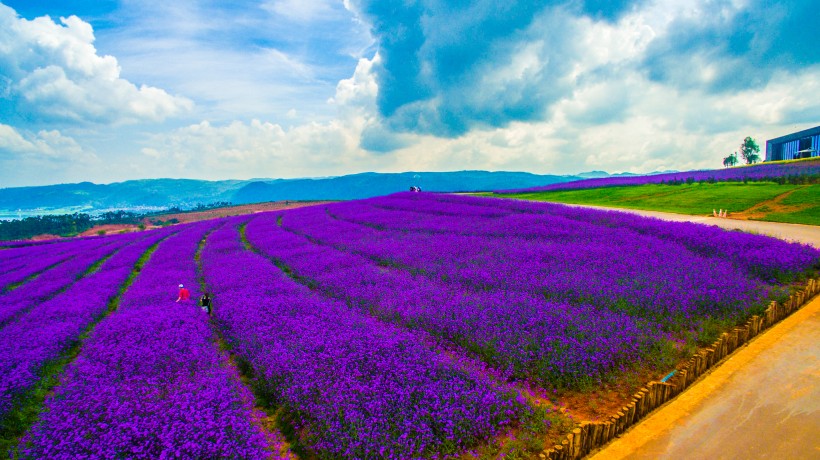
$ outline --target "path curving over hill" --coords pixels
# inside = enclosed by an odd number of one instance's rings
[[[581,207],[622,212],[630,213],[669,221],[682,222],[690,222],[716,226],[730,230],[738,230],[767,235],[785,240],[807,244],[820,248],[820,226],[761,221],[743,220],[728,218],[722,218],[680,214],[656,211],[635,210],[588,205],[566,204],[566,206]]]

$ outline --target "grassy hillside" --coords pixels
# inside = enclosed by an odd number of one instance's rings
[[[728,209],[732,217],[737,218],[816,225],[820,225],[820,185],[780,185],[772,182],[742,183],[727,182],[723,183],[698,183],[683,185],[650,184],[637,186],[624,186],[571,190],[564,190],[513,194],[506,197],[540,201],[606,206],[620,208],[662,211],[694,215],[711,215],[714,209]]]

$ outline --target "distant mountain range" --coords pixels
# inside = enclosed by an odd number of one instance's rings
[[[448,192],[482,191],[531,187],[595,177],[608,177],[608,173],[597,171],[571,176],[545,175],[517,172],[458,171],[444,172],[365,173],[335,177],[303,179],[265,179],[212,181],[181,179],[147,179],[108,184],[96,184],[87,182],[46,186],[5,188],[0,189],[0,218],[13,218],[47,214],[63,214],[77,212],[95,213],[118,209],[142,211],[157,210],[175,206],[184,209],[217,202],[228,202],[239,204],[286,200],[345,200],[366,198],[407,190],[414,185],[425,191]]]

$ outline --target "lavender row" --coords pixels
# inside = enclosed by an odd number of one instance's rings
[[[456,196],[407,193],[377,198],[335,208],[334,213],[348,221],[394,230],[493,236],[507,238],[581,240],[597,239],[606,241],[607,235],[615,229],[626,238],[650,237],[679,243],[698,255],[728,261],[753,276],[765,282],[786,281],[794,278],[817,264],[820,252],[810,246],[787,242],[765,236],[726,231],[715,227],[689,223],[675,223],[645,218],[621,212],[592,210],[555,204]],[[494,213],[497,218],[475,218],[483,213]]]
[[[0,328],[2,328],[33,307],[72,285],[97,263],[110,255],[125,244],[128,240],[106,240],[103,245],[96,241],[78,242],[73,248],[70,258],[58,263],[49,269],[41,273],[35,278],[0,296]]]
[[[40,378],[39,372],[45,363],[59,358],[62,353],[76,343],[81,333],[94,321],[102,315],[132,271],[137,261],[149,247],[168,235],[169,231],[156,231],[151,233],[119,250],[94,273],[83,278],[64,292],[36,306],[24,316],[4,328],[0,337],[0,349],[5,350],[0,356],[0,420],[12,407],[14,401],[32,387]]]
[[[206,316],[190,302],[186,304],[175,303],[177,282],[187,284],[195,297],[197,276],[194,257],[200,241],[216,222],[193,224],[160,244],[133,283],[123,295],[118,309],[98,324],[75,361],[67,368],[54,395],[46,400],[46,409],[20,445],[23,458],[262,458],[271,454],[265,450],[266,441],[254,423],[249,391],[240,382],[237,372],[217,349]]]
[[[682,222],[669,222],[616,211],[593,210],[558,204],[530,202],[517,200],[493,200],[477,197],[439,195],[432,198],[438,201],[508,209],[519,213],[558,216],[606,227],[626,229],[642,234],[678,242],[700,255],[729,260],[739,267],[767,282],[789,280],[813,267],[820,257],[820,251],[808,245],[787,242],[767,236],[728,231],[714,226]]]
[[[402,270],[380,265],[365,257],[312,243],[304,237],[284,230],[275,224],[276,216],[262,216],[248,224],[247,238],[264,253],[279,260],[332,296],[345,300],[350,305],[411,329],[421,330],[461,347],[508,377],[533,380],[544,386],[576,386],[598,381],[627,362],[639,358],[661,338],[652,324],[642,324],[625,314],[599,310],[587,304],[572,304],[561,301],[548,301],[538,292],[469,289],[460,284],[434,280]],[[284,214],[283,225],[288,228],[293,220],[301,230],[308,226],[300,220],[318,216],[320,222],[310,228],[313,238],[326,239],[339,228],[323,221],[324,211],[317,207]]]
[[[0,254],[10,253],[0,263],[0,293],[6,290],[12,285],[21,282],[55,265],[65,261],[92,248],[109,244],[113,241],[109,239],[92,238],[57,244],[46,245],[30,248],[23,248],[0,251]]]
[[[285,410],[300,437],[299,442],[322,458],[406,458],[433,457],[456,452],[491,436],[520,416],[525,408],[510,395],[495,390],[488,381],[471,376],[453,366],[446,358],[426,347],[418,337],[404,330],[350,310],[342,303],[325,298],[288,278],[267,259],[244,249],[236,229],[226,227],[209,236],[203,252],[203,266],[207,284],[217,294],[215,312],[228,340],[238,354],[253,367],[257,386]],[[266,248],[285,243],[274,234],[256,231],[267,226],[253,224],[254,243]]]
[[[820,176],[820,160],[805,160],[785,163],[766,163],[757,165],[738,167],[716,170],[701,170],[649,175],[596,178],[529,188],[497,191],[496,193],[521,193],[592,188],[616,186],[625,186],[666,183],[678,184],[684,182],[721,181],[776,181],[781,178],[806,176],[813,177]]]
[[[0,263],[10,257],[12,258],[19,254],[19,250],[30,250],[36,248],[40,248],[48,246],[58,246],[63,243],[74,241],[70,239],[57,239],[55,240],[39,240],[41,241],[24,240],[0,241]]]
[[[695,326],[706,317],[741,317],[747,308],[763,304],[767,289],[726,262],[705,258],[687,251],[676,243],[628,234],[609,229],[575,227],[571,230],[587,237],[576,240],[548,238],[527,240],[441,233],[435,235],[382,230],[331,220],[326,213],[308,210],[289,214],[283,221],[284,226],[336,247],[363,254],[377,261],[403,266],[434,280],[445,279],[480,290],[491,292],[517,291],[562,302],[589,304],[661,323],[669,330],[678,330],[683,326]],[[346,206],[342,204],[327,208],[332,215]]]

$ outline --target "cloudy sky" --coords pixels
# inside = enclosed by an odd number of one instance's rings
[[[158,177],[218,179],[317,177],[363,172],[502,170],[565,174],[594,170],[641,172],[714,168],[749,135],[760,141],[820,124],[820,38],[816,26],[820,5],[816,0],[636,0],[499,1],[411,0],[234,0],[0,0],[0,187],[91,181],[99,183]]]

